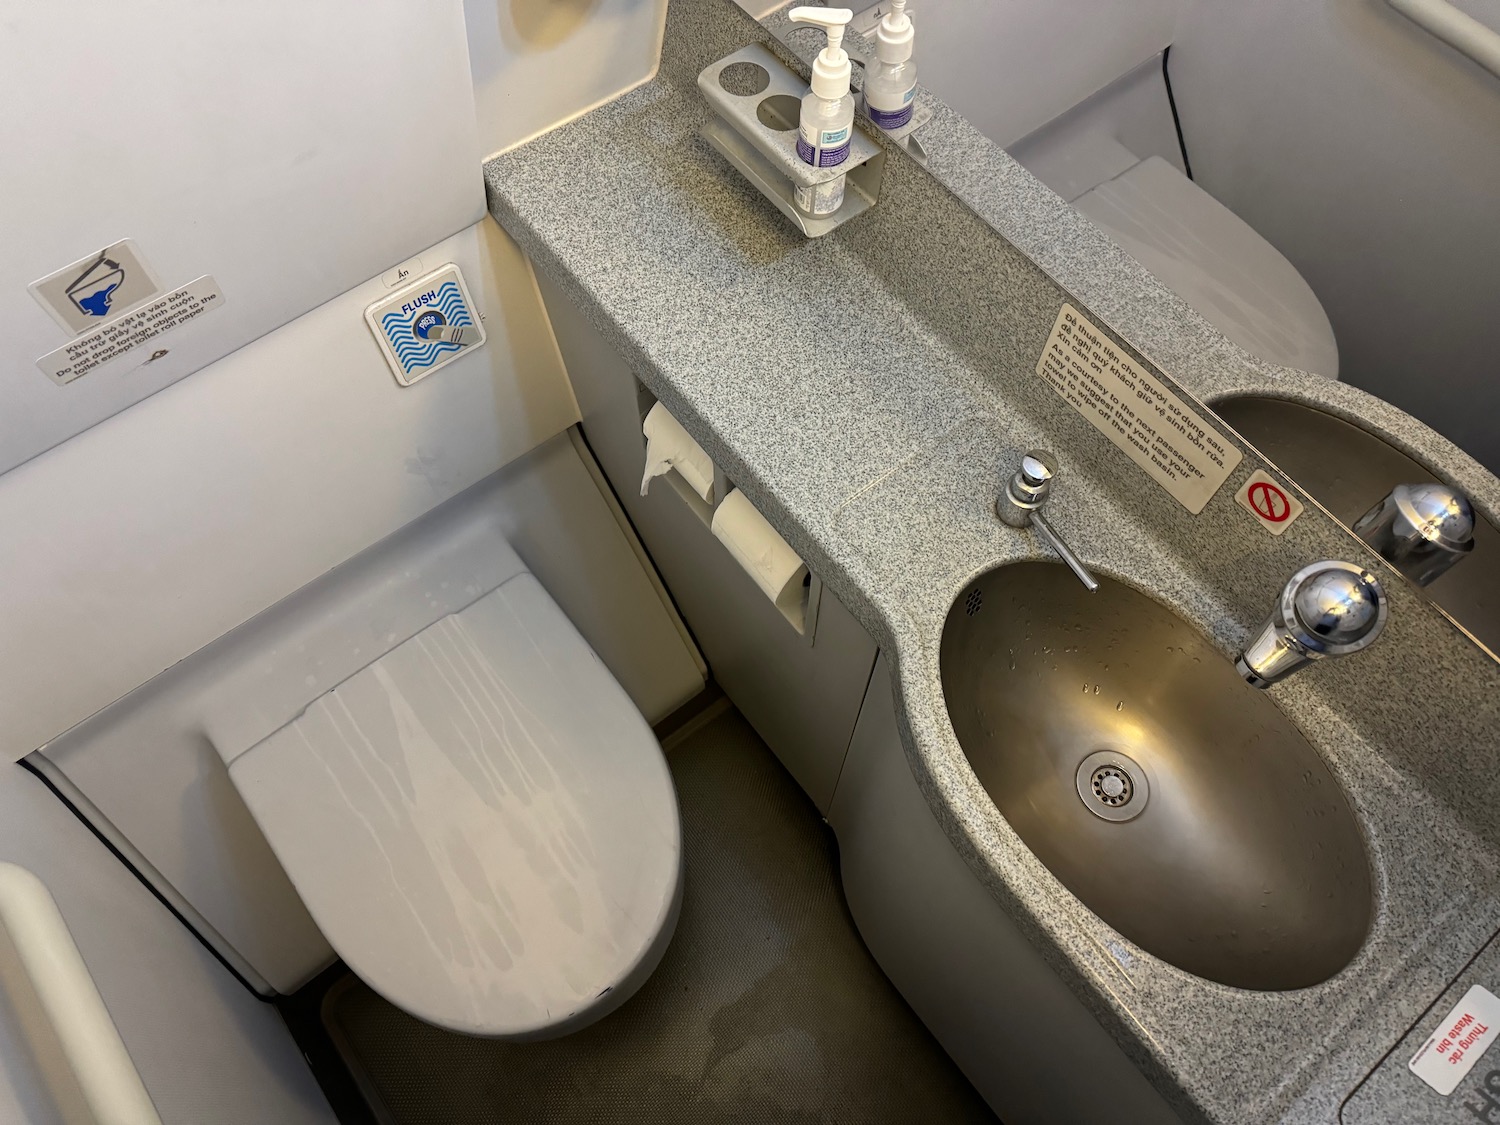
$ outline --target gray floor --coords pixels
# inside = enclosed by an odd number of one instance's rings
[[[401,1125],[525,1122],[963,1123],[995,1119],[880,971],[859,940],[838,886],[836,844],[811,804],[739,714],[730,710],[681,742],[669,755],[682,809],[686,858],[685,899],[676,935],[656,973],[628,1003],[598,1024],[566,1038],[538,1044],[506,1044],[463,1037],[427,1026],[392,1007],[352,977],[329,993],[324,1018],[355,1074],[388,1119]]]

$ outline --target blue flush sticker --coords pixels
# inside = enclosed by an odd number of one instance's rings
[[[448,264],[368,307],[364,315],[395,377],[402,386],[410,385],[486,342],[483,326],[457,265]]]

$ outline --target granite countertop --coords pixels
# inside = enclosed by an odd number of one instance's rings
[[[807,241],[696,134],[708,111],[695,88],[700,69],[768,33],[726,0],[671,0],[660,72],[633,92],[490,162],[485,170],[492,212],[866,627],[890,660],[907,758],[935,816],[978,877],[1187,1121],[1336,1121],[1340,1105],[1500,927],[1500,831],[1489,811],[1500,796],[1491,768],[1500,716],[1500,669],[1403,582],[1387,582],[1392,611],[1385,637],[1357,658],[1312,666],[1271,691],[1339,778],[1366,835],[1377,902],[1369,941],[1348,968],[1326,983],[1296,992],[1247,992],[1196,978],[1130,946],[1065,890],[1001,817],[968,766],[944,707],[937,659],[942,626],[953,597],[974,575],[1003,562],[1049,556],[1030,533],[1000,526],[990,507],[1022,450],[1042,446],[1062,459],[1049,517],[1089,565],[1168,604],[1230,660],[1297,567],[1325,556],[1381,565],[1315,505],[1279,538],[1265,534],[1231,498],[1261,461],[1253,449],[1196,517],[1166,495],[1034,373],[1062,302],[1071,300],[1201,400],[1264,390],[1358,420],[1464,487],[1492,520],[1500,515],[1500,481],[1433,432],[1359,390],[1259,362],[1233,346],[1058,198],[938,101],[921,134],[927,166],[892,150],[879,205],[824,238]],[[1445,701],[1446,728],[1426,720],[1434,693]]]
[[[925,168],[960,200],[1066,290],[1079,298],[1185,389],[1204,402],[1263,392],[1318,408],[1361,425],[1422,462],[1443,467],[1443,476],[1466,493],[1491,522],[1500,526],[1500,479],[1445,437],[1390,404],[1349,385],[1261,360],[1229,341],[1176,294],[947,105],[923,91],[923,100],[934,116],[920,131]],[[808,64],[821,46],[821,31],[787,21],[785,7],[766,17],[766,28]],[[866,41],[851,32],[850,42],[868,48]]]

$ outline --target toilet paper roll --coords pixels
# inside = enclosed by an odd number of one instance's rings
[[[715,510],[710,529],[745,571],[750,574],[764,594],[799,628],[805,606],[807,567],[802,560],[739,490],[732,490]]]
[[[641,496],[647,496],[650,480],[675,469],[686,483],[707,503],[712,504],[714,499],[714,465],[708,456],[664,406],[658,401],[647,415],[642,428],[647,441],[646,463],[641,488]]]

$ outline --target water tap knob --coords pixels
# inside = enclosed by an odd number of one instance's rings
[[[1313,660],[1359,652],[1373,642],[1385,626],[1388,610],[1386,595],[1377,577],[1353,563],[1325,559],[1298,570],[1284,587],[1275,609],[1236,660],[1236,667],[1244,679],[1254,687],[1265,689]]]

